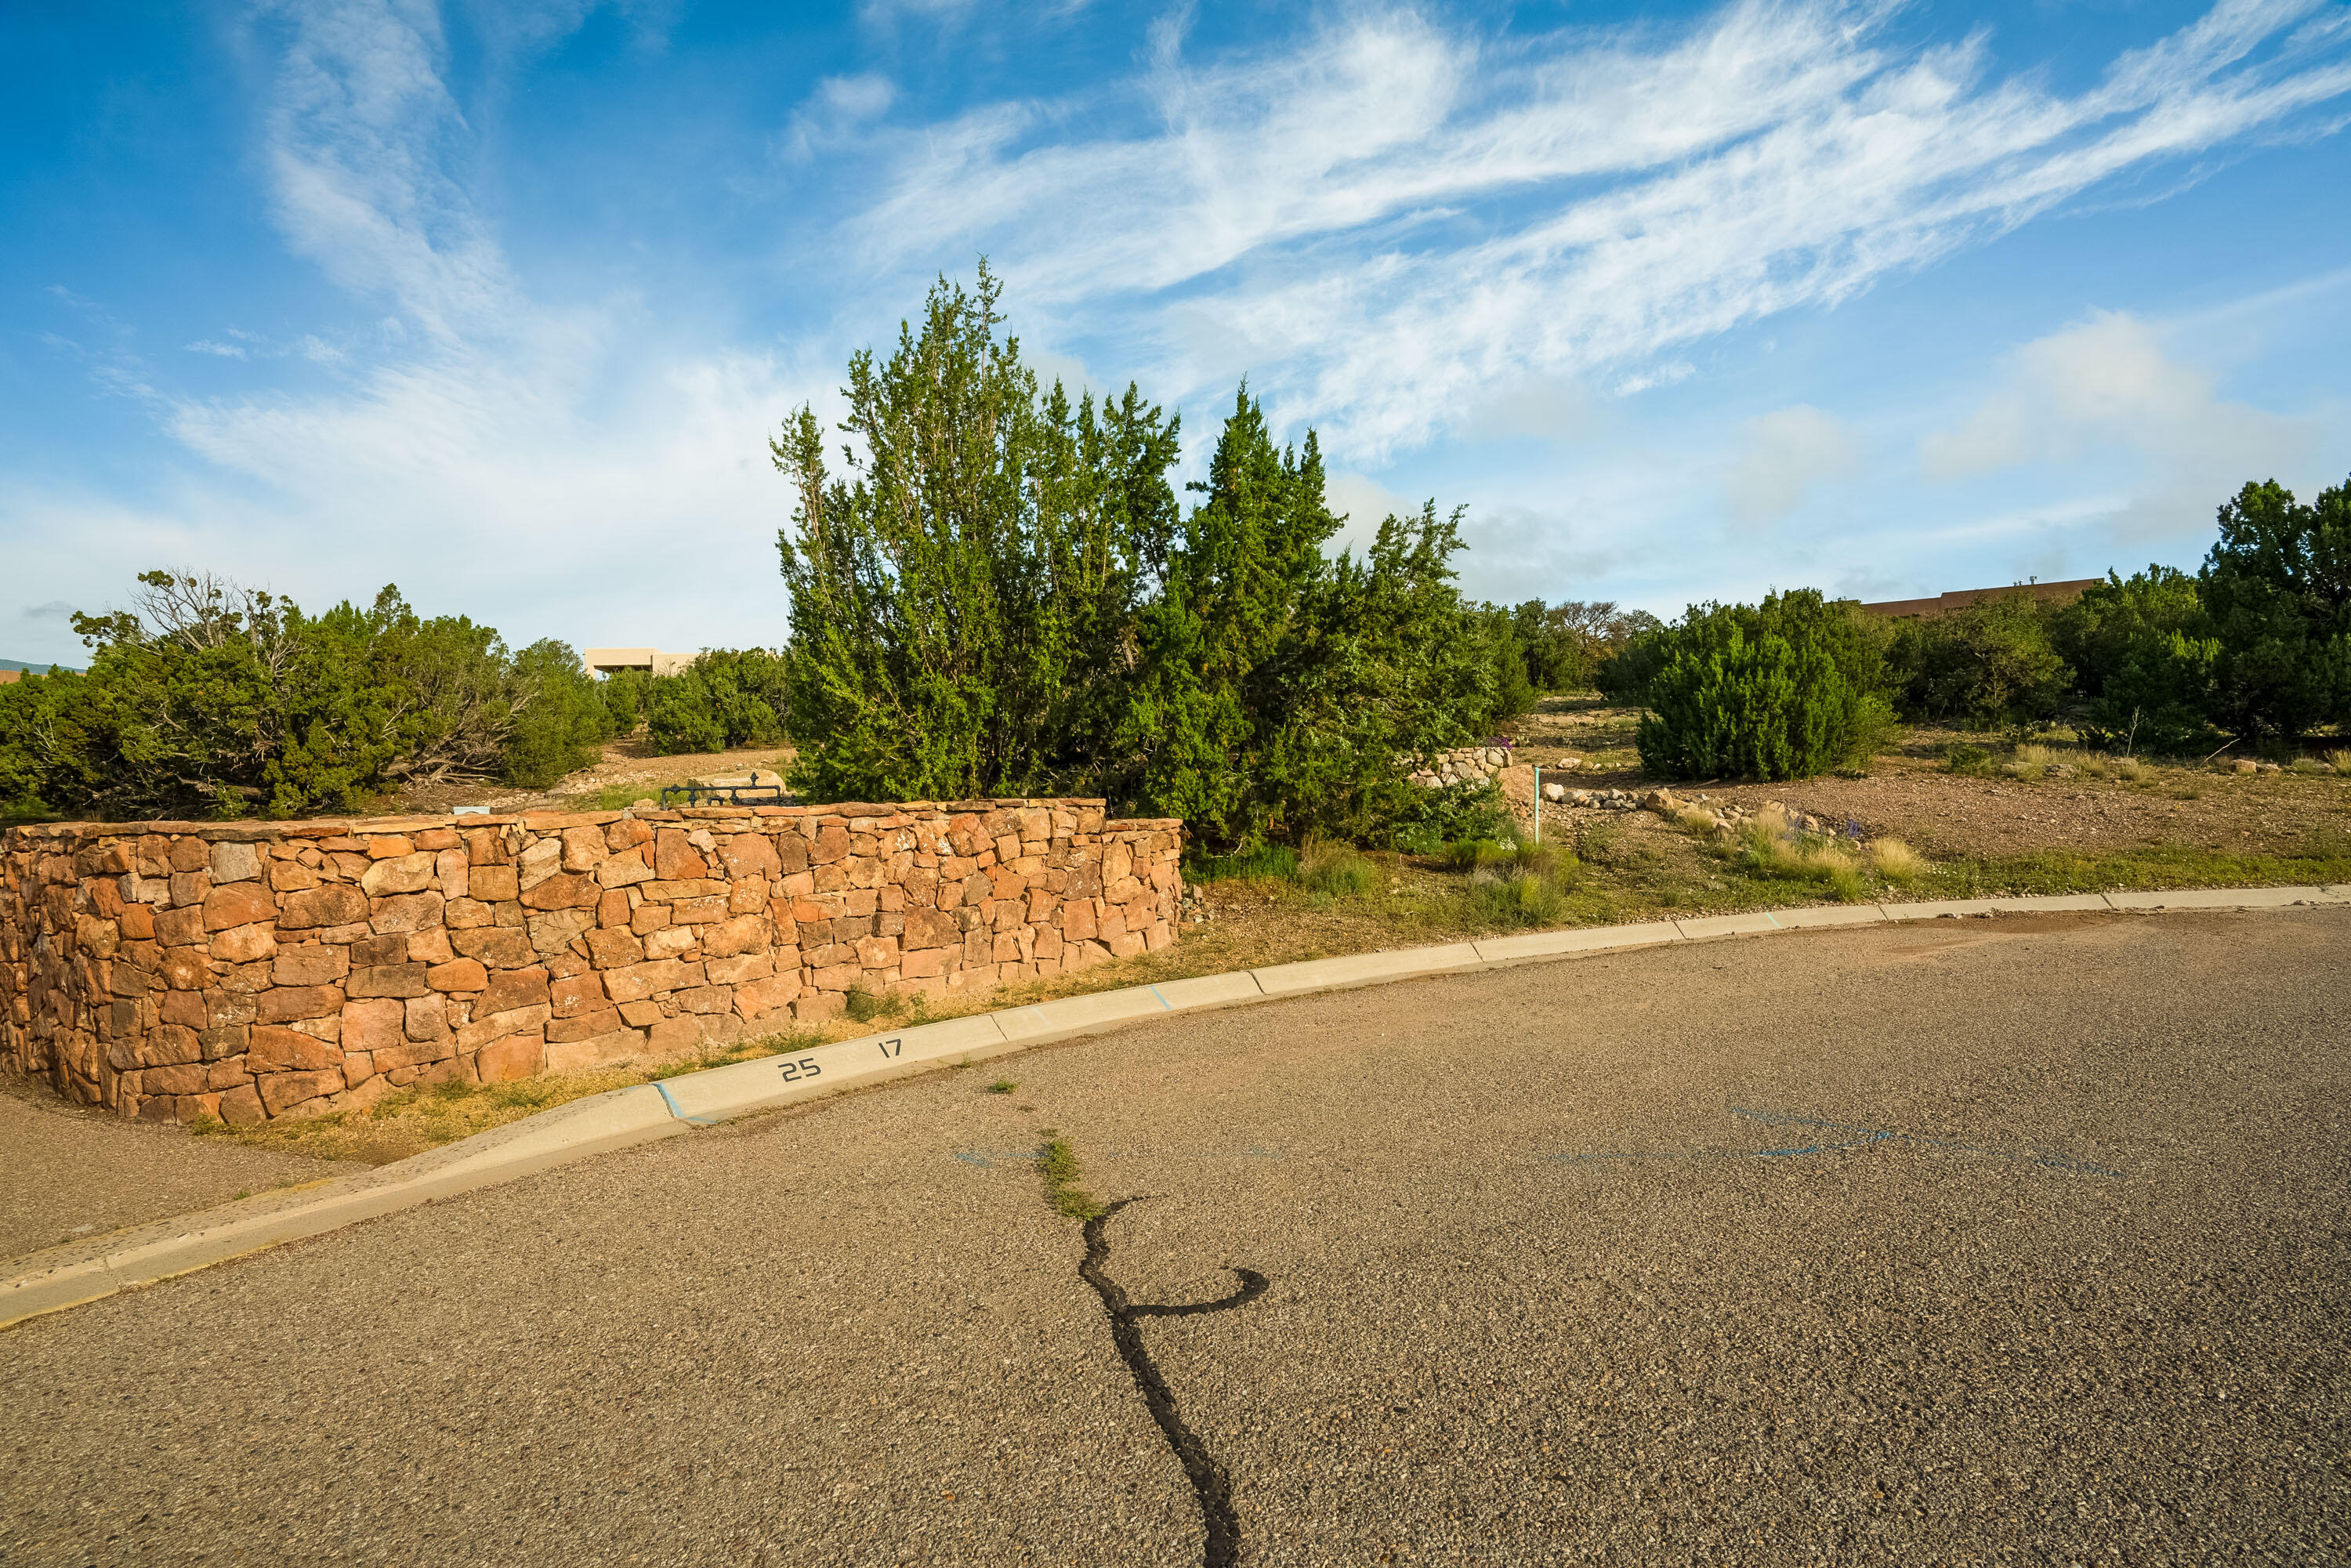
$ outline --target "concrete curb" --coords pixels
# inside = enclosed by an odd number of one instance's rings
[[[271,1195],[26,1255],[12,1261],[16,1273],[0,1281],[0,1328],[355,1222],[745,1115],[1176,1013],[1192,1013],[1419,977],[1479,971],[1589,954],[1802,930],[2022,913],[2251,910],[2351,904],[2351,883],[1823,906],[1538,933],[1291,964],[1098,993],[895,1030],[699,1071],[589,1097],[378,1170],[293,1195]]]

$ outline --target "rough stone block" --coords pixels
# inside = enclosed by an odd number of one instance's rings
[[[347,1002],[341,1012],[341,1047],[345,1051],[396,1049],[406,1037],[404,1003],[398,999],[386,998]]]
[[[353,885],[330,883],[287,894],[277,922],[281,930],[346,925],[364,922],[370,914],[367,896]],[[225,924],[244,924],[230,920]]]
[[[789,1007],[798,999],[800,988],[798,975],[794,973],[753,980],[735,987],[733,1006],[745,1019],[755,1019]]]
[[[561,870],[568,872],[586,872],[594,870],[607,856],[609,850],[603,828],[590,826],[578,826],[562,830],[559,835]]]
[[[347,997],[355,998],[413,998],[424,996],[431,988],[427,979],[428,966],[421,963],[406,963],[354,969],[347,979],[344,988]]]
[[[407,934],[441,924],[444,900],[438,894],[427,892],[382,898],[374,903],[371,926],[378,934]]]
[[[643,851],[632,849],[606,859],[595,866],[595,881],[603,888],[616,890],[643,883],[653,879],[654,871],[645,861]]]
[[[559,872],[525,888],[520,899],[526,908],[543,911],[566,910],[585,906],[592,909],[601,897],[602,889],[593,877],[578,873]]]
[[[259,1024],[251,1027],[246,1061],[248,1071],[257,1072],[324,1070],[335,1067],[342,1054],[340,1049],[299,1031],[272,1025]]]
[[[462,956],[475,959],[490,969],[521,968],[536,962],[538,956],[524,931],[508,926],[493,926],[453,933],[452,944]]]
[[[270,923],[257,923],[226,929],[214,934],[210,945],[211,956],[225,962],[235,964],[256,962],[272,958],[277,948],[274,925]]]
[[[455,959],[446,964],[428,967],[425,977],[427,986],[436,993],[467,993],[482,990],[487,985],[487,972],[482,963],[471,957]]]
[[[550,1040],[544,1052],[547,1071],[578,1071],[639,1055],[646,1048],[643,1035],[632,1029],[616,1029],[611,1031],[573,1041],[557,1042]]]
[[[607,1005],[573,1018],[560,1018],[550,1020],[546,1027],[545,1035],[550,1044],[570,1043],[608,1033],[623,1027],[622,1017],[616,1009]]]
[[[604,990],[601,975],[591,972],[553,982],[546,993],[555,1019],[574,1019],[609,1008],[610,1002]]]
[[[549,977],[543,966],[503,971],[491,977],[487,986],[474,1006],[477,1014],[501,1013],[510,1009],[547,1004],[549,1000]]]
[[[267,1113],[256,1090],[249,1084],[242,1087],[233,1087],[222,1093],[217,1113],[224,1122],[233,1128],[246,1128],[259,1124],[267,1119]]]
[[[493,924],[495,917],[493,906],[475,899],[468,897],[447,899],[444,908],[444,925],[451,930],[486,927]]]
[[[360,841],[365,854],[371,862],[404,857],[415,852],[413,841],[404,835],[393,833],[362,835]]]
[[[481,1047],[475,1061],[475,1067],[481,1082],[492,1083],[516,1081],[531,1075],[542,1070],[545,1051],[544,1042],[535,1032],[497,1040]]]
[[[520,890],[527,892],[561,871],[562,847],[559,840],[549,838],[537,841],[525,848],[517,861]]]
[[[674,958],[693,949],[696,944],[696,926],[675,926],[656,930],[644,937],[642,945],[647,959]]]
[[[563,951],[576,939],[595,927],[595,913],[590,909],[574,908],[531,915],[528,918],[528,936],[533,949],[543,958],[550,958]]]
[[[713,984],[737,985],[767,978],[774,974],[776,967],[770,956],[763,952],[731,957],[708,959],[705,965],[706,977]],[[797,967],[794,964],[793,967],[796,983]]]
[[[549,1016],[549,1009],[543,1005],[484,1015],[477,1009],[475,1019],[456,1030],[456,1049],[462,1052],[473,1051],[490,1042],[506,1037],[528,1033],[538,1040]]]
[[[769,946],[771,935],[768,921],[763,915],[739,915],[712,925],[701,934],[701,946],[707,957],[729,957]]]
[[[265,1024],[280,1024],[304,1019],[323,1018],[337,1015],[344,1003],[344,994],[339,987],[321,985],[306,987],[277,987],[261,994],[257,1000],[256,1021]]]
[[[643,943],[624,928],[600,928],[586,935],[591,962],[599,968],[617,968],[639,962],[644,957]]]
[[[362,873],[360,880],[361,890],[374,898],[421,892],[431,886],[434,877],[436,857],[430,852],[417,852],[392,857],[374,860]]]
[[[665,880],[708,878],[710,869],[702,855],[690,842],[687,834],[675,829],[664,827],[656,831],[653,864],[656,876]]]
[[[767,836],[754,833],[740,833],[718,841],[716,853],[731,875],[737,879],[777,876],[782,874],[783,865],[774,844]]]
[[[604,983],[608,993],[615,1002],[635,1001],[702,983],[702,967],[671,959],[648,962],[604,972]]]
[[[213,889],[203,899],[203,924],[205,930],[215,931],[258,923],[275,924],[280,913],[269,891],[256,881],[242,881]],[[225,846],[221,848],[249,848],[249,846]]]
[[[354,967],[371,967],[400,964],[405,960],[409,938],[397,935],[368,934],[352,942],[350,946],[350,959]]]
[[[174,1065],[203,1061],[202,1040],[194,1029],[181,1025],[159,1024],[148,1031],[136,1052],[136,1060],[142,1065]]]
[[[301,1104],[340,1091],[346,1086],[341,1071],[333,1070],[264,1073],[255,1083],[263,1103],[272,1115],[281,1115]]]
[[[409,998],[403,1004],[403,1034],[411,1041],[434,1041],[447,1038],[451,1032],[447,1014],[447,1005],[439,994],[429,995]]]
[[[165,949],[158,973],[164,985],[177,990],[202,990],[213,981],[213,968],[208,956],[204,949],[191,947]]]
[[[476,900],[493,904],[516,900],[520,893],[517,870],[512,865],[486,865],[475,860],[470,870],[468,895]]]
[[[211,846],[209,859],[210,877],[215,887],[256,879],[262,872],[264,860],[260,846],[252,843],[221,842]]]

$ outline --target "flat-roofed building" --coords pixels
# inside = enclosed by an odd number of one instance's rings
[[[656,676],[674,674],[695,663],[699,654],[669,653],[648,647],[624,648],[591,648],[584,651],[583,662],[590,671],[606,674],[626,669],[643,670]]]
[[[2071,602],[2088,588],[2105,580],[2095,578],[2057,582],[2012,584],[2005,587],[1949,591],[1935,597],[1861,604],[1860,608],[1868,613],[1888,618],[1937,618],[1955,612],[1985,599],[2016,593],[2029,593],[2044,604]]]

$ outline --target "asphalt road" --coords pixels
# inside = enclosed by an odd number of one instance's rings
[[[2032,917],[1717,943],[1394,986],[1148,1026],[638,1149],[383,1219],[21,1326],[0,1336],[0,1563],[1198,1564],[1208,1550],[1200,1493],[1220,1488],[1246,1563],[2318,1563],[2351,1559],[2351,912],[2220,916]],[[1049,1126],[1069,1137],[1096,1197],[1135,1199],[1100,1224],[1092,1270],[1081,1224],[1050,1210],[1029,1156]],[[1121,1336],[1165,1386],[1164,1427],[1142,1394]]]
[[[329,1179],[366,1167],[189,1135],[179,1129],[129,1123],[101,1109],[75,1106],[57,1098],[46,1083],[11,1073],[0,1077],[0,1260],[152,1220],[229,1202],[241,1195]]]

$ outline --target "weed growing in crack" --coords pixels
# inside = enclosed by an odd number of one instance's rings
[[[989,1083],[985,1092],[990,1094],[1008,1095],[1017,1091],[1018,1083],[1009,1080],[1000,1079]]]
[[[1053,1129],[1043,1129],[1046,1141],[1038,1155],[1038,1166],[1050,1205],[1060,1214],[1082,1220],[1094,1218],[1104,1213],[1104,1207],[1077,1186],[1082,1172],[1071,1144]]]

